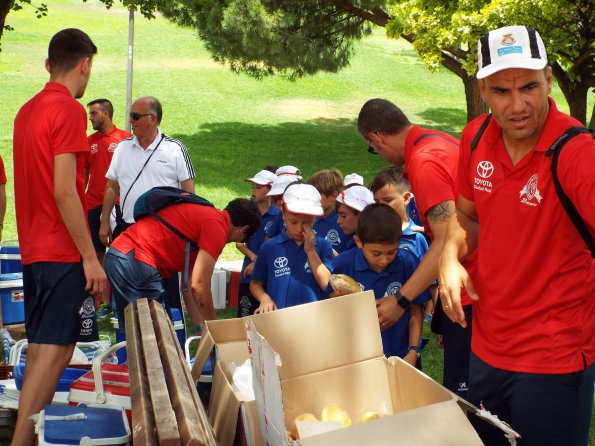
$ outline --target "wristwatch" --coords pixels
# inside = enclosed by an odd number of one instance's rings
[[[409,307],[411,303],[406,297],[402,296],[400,290],[397,290],[394,296],[396,300],[398,305],[404,309],[406,309]]]
[[[414,351],[417,353],[417,357],[420,358],[421,356],[420,350],[419,346],[415,345],[409,345],[408,348],[407,353],[408,353],[413,350]]]

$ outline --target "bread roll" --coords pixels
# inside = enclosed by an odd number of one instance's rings
[[[363,414],[362,414],[360,418],[360,422],[367,422],[376,419],[380,418],[380,413],[375,411],[368,411]]]
[[[319,421],[313,414],[309,413],[302,413],[295,418],[293,422],[290,430],[288,433],[290,437],[294,440],[295,440],[299,439],[297,427],[297,421],[310,421],[319,422]]]
[[[330,282],[333,290],[341,292],[345,294],[349,294],[361,292],[361,288],[359,284],[353,279],[347,275],[343,274],[332,274],[330,277]]]
[[[344,409],[338,405],[330,405],[325,407],[322,411],[321,418],[323,422],[339,422],[342,427],[346,427],[351,426],[352,422],[350,417],[348,413]]]

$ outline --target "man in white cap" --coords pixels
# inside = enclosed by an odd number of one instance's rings
[[[446,240],[440,263],[441,297],[447,316],[464,326],[465,320],[460,303],[460,294],[463,287],[476,301],[473,306],[473,327],[469,399],[512,425],[522,436],[521,445],[586,445],[580,437],[593,402],[593,381],[585,371],[593,362],[595,346],[595,261],[565,209],[554,185],[550,148],[569,128],[581,125],[577,120],[559,111],[551,97],[552,75],[542,40],[536,31],[522,26],[509,26],[491,32],[480,39],[478,48],[479,68],[477,76],[482,97],[492,111],[491,118],[479,117],[467,125],[462,133],[459,172],[460,195],[456,216],[449,220]],[[592,238],[595,226],[595,208],[593,197],[595,190],[595,144],[591,134],[579,134],[568,139],[554,166],[562,189],[574,205]],[[484,425],[477,429],[485,444],[508,444],[507,439]],[[477,249],[476,270],[469,272],[458,262]]]

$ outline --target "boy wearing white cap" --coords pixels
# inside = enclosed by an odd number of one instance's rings
[[[253,314],[259,304],[250,292],[249,288],[252,272],[259,252],[262,245],[266,239],[267,230],[271,227],[275,219],[280,212],[271,202],[271,198],[267,194],[271,189],[272,183],[276,180],[277,176],[269,170],[264,169],[260,171],[252,178],[245,178],[244,181],[252,183],[252,200],[258,205],[262,218],[258,230],[244,243],[236,243],[236,247],[244,256],[238,293],[238,304],[237,317],[241,317]]]
[[[374,203],[374,196],[370,190],[360,185],[353,185],[340,193],[337,198],[337,213],[338,217],[337,222],[342,231],[347,235],[353,237],[357,229],[357,222],[360,212],[368,205]],[[344,251],[354,248],[356,244],[352,237],[344,247]]]
[[[302,176],[290,174],[284,174],[281,176],[277,176],[270,190],[266,195],[271,198],[273,204],[281,211],[283,206],[282,197],[285,190],[290,184],[297,184],[302,182],[301,177]],[[283,214],[279,212],[271,224],[267,229],[266,234],[266,238],[269,239],[279,235],[284,228]]]
[[[346,175],[343,182],[344,188],[345,189],[355,185],[364,186],[364,177],[356,173],[352,173],[347,175]]]
[[[255,313],[262,313],[315,301],[327,297],[325,290],[318,285],[313,275],[308,256],[304,249],[304,241],[306,234],[311,234],[315,218],[323,213],[318,192],[313,186],[304,184],[292,184],[283,193],[283,217],[286,228],[281,234],[265,242],[262,246],[253,271],[250,291],[261,304]],[[327,268],[331,268],[333,255],[331,246],[324,238],[314,237],[314,251]]]
[[[477,76],[482,97],[492,111],[491,118],[479,117],[468,124],[462,133],[459,172],[460,195],[457,218],[451,218],[440,263],[441,298],[447,315],[455,322],[466,324],[459,301],[460,289],[465,288],[476,301],[473,306],[473,331],[471,348],[469,401],[483,406],[521,433],[521,445],[587,445],[586,432],[593,399],[593,365],[595,349],[595,260],[561,202],[552,173],[557,172],[560,186],[575,207],[592,238],[595,226],[594,190],[595,144],[592,135],[582,134],[569,138],[563,149],[552,157],[551,147],[569,128],[582,125],[577,120],[559,111],[551,97],[552,76],[542,40],[536,31],[522,26],[509,26],[491,32],[480,39],[478,48],[479,68]],[[509,444],[501,435],[476,426],[485,444]],[[476,271],[467,272],[458,261],[474,251],[478,252]]]

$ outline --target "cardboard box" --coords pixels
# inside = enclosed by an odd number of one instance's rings
[[[206,321],[206,327],[198,347],[192,372],[193,379],[197,381],[208,358],[214,352],[217,360],[213,372],[213,377],[210,400],[207,414],[217,440],[221,446],[232,446],[239,431],[239,444],[260,446],[264,445],[257,417],[255,400],[247,401],[232,389],[232,375],[229,368],[230,361],[240,366],[249,356],[243,319],[227,319],[227,320]]]
[[[468,446],[481,445],[481,441],[458,404],[454,395],[436,382],[398,358],[385,359],[383,353],[374,296],[370,291],[254,316],[245,320],[254,375],[254,388],[260,425],[266,444],[274,446],[291,444],[287,433],[295,417],[303,412],[311,412],[319,418],[323,407],[336,403],[348,411],[355,424],[364,411],[377,411],[386,415],[380,419],[316,435],[298,440],[302,446],[335,445],[424,445],[457,446],[464,444]]]

